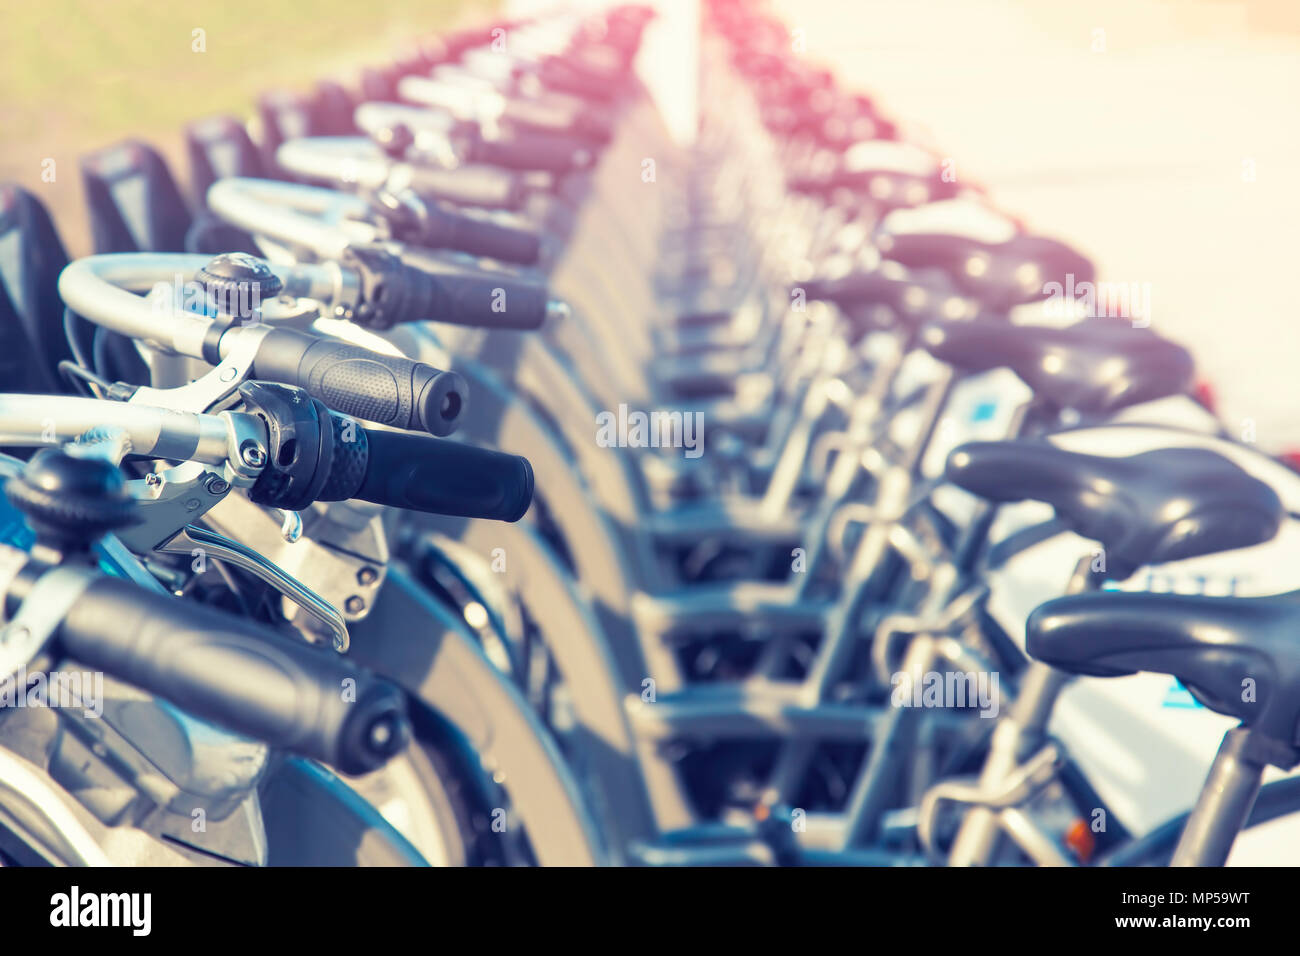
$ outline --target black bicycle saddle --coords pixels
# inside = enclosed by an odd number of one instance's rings
[[[1047,237],[1019,234],[1004,242],[992,243],[955,233],[933,232],[882,232],[877,233],[876,243],[882,255],[911,268],[940,268],[946,270],[963,289],[995,308],[1005,309],[1045,298],[1049,283],[1067,284],[1073,276],[1072,285],[1092,281],[1096,271],[1091,261],[1066,244]]]
[[[946,479],[972,493],[994,501],[1038,500],[1050,504],[1070,530],[1103,544],[1107,577],[1121,581],[1140,567],[1258,544],[1275,536],[1285,515],[1282,503],[1273,489],[1218,453],[1204,448],[1161,449],[1126,457],[1105,457],[1072,452],[1043,441],[970,442],[952,451],[946,466]]]
[[[959,294],[942,272],[914,273],[896,267],[870,270],[855,270],[839,276],[809,279],[798,284],[808,299],[830,301],[847,310],[869,305],[887,305],[897,317],[916,327],[938,313],[946,300]]]
[[[1100,591],[1052,600],[1034,610],[1027,623],[1027,649],[1030,655],[1063,671],[1094,676],[1118,676],[1143,670],[1174,675],[1205,705],[1292,747],[1297,743],[1297,724],[1300,714],[1300,592],[1260,598],[1238,598]]]
[[[935,320],[927,323],[919,334],[919,344],[941,361],[971,372],[1001,367],[1010,368],[1032,389],[1036,397],[1057,408],[1070,408],[1082,413],[1105,415],[1127,406],[1189,391],[1193,385],[1194,363],[1188,350],[1148,330],[1109,317],[1089,318],[1066,327],[1013,324],[995,319],[956,321]]]

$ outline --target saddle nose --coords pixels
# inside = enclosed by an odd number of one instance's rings
[[[1051,283],[1074,286],[1092,281],[1096,271],[1090,260],[1065,243],[1048,237],[1021,233],[1008,224],[1009,236],[999,237],[991,222],[978,221],[977,236],[968,231],[968,222],[978,220],[977,205],[957,199],[919,207],[907,217],[897,214],[883,222],[875,238],[883,255],[910,268],[939,268],[945,270],[965,291],[994,309],[1003,310],[1044,298]]]
[[[1087,319],[1063,328],[1033,325],[1017,325],[994,319],[962,321],[932,320],[922,327],[918,343],[939,360],[971,372],[1008,367],[1032,389],[1036,398],[1056,408],[1070,408],[1086,414],[1103,415],[1136,404],[1190,391],[1195,368],[1189,351],[1147,329],[1137,328],[1111,318]]]
[[[1034,611],[1027,623],[1027,650],[1031,656],[1063,671],[1091,676],[1117,676],[1143,670],[1177,677],[1204,705],[1290,747],[1296,745],[1300,706],[1300,592],[1262,598],[1234,598],[1100,591],[1051,600]]]

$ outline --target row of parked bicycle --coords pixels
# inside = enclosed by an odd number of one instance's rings
[[[157,152],[135,140],[87,156],[81,165],[96,254],[70,263],[37,194],[0,184],[0,440],[6,495],[0,581],[0,862],[118,865],[437,864],[1193,864],[1289,859],[1300,842],[1296,728],[1300,713],[1300,603],[1295,600],[1300,474],[1229,435],[1196,395],[1191,354],[1139,321],[1088,314],[1095,303],[1048,293],[1095,281],[1088,258],[999,211],[863,97],[792,52],[790,30],[753,2],[704,2],[698,137],[686,148],[671,140],[632,67],[651,14],[641,6],[496,24],[443,37],[353,87],[263,98],[256,142],[235,118],[203,119],[184,131],[194,196],[188,203]]]

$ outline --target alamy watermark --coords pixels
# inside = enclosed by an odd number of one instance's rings
[[[909,671],[899,671],[891,676],[892,687],[891,704],[896,707],[951,708],[978,708],[982,718],[996,718],[999,710],[999,676],[997,672],[928,671],[915,678]]]
[[[115,893],[107,892],[81,892],[79,885],[72,885],[68,892],[53,894],[50,899],[51,910],[49,920],[51,927],[128,928],[135,937],[149,936],[151,932],[152,893],[146,892]]]
[[[619,404],[617,412],[603,411],[596,415],[596,442],[601,447],[663,448],[682,448],[685,458],[700,458],[704,449],[703,412],[651,411],[630,410],[626,404]]]
[[[207,287],[198,281],[188,281],[178,273],[172,282],[157,282],[147,297],[155,314],[168,315],[176,311],[185,311],[207,316],[225,315],[233,317],[245,324],[255,324],[259,321],[262,298],[260,287],[255,283],[244,283],[223,287]]]
[[[103,711],[103,673],[96,671],[56,671],[28,673],[25,667],[14,673],[0,677],[0,708],[42,708],[81,709],[86,717],[101,718]]]
[[[1079,318],[1110,317],[1129,319],[1134,328],[1145,328],[1151,325],[1151,284],[1147,282],[1094,282],[1086,280],[1076,283],[1074,273],[1067,273],[1064,283],[1052,281],[1044,284],[1043,289],[1046,299],[1043,306],[1046,315],[1064,319],[1076,314]]]

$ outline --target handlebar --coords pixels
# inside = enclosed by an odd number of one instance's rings
[[[246,383],[239,388],[246,410],[215,415],[187,413],[99,399],[40,395],[0,395],[0,444],[33,447],[74,441],[101,428],[121,429],[126,438],[125,453],[217,465],[225,464],[241,452],[242,439],[256,434],[264,462],[252,472],[256,477],[248,494],[256,503],[298,511],[316,502],[358,498],[378,504],[455,516],[517,521],[527,512],[533,494],[533,472],[528,461],[522,457],[423,436],[367,428],[331,411],[320,399],[303,402],[293,387],[269,383]]]
[[[414,76],[402,79],[397,90],[402,97],[425,105],[419,106],[383,103],[363,103],[354,114],[358,127],[375,137],[400,125],[410,132],[410,144],[416,153],[444,158],[444,162],[464,161],[505,167],[514,170],[534,170],[561,173],[590,165],[593,159],[591,128],[600,129],[599,123],[580,123],[581,113],[539,103],[509,99],[492,90],[446,83],[435,79]],[[504,131],[499,135],[486,135],[500,124]]]
[[[241,334],[261,335],[254,358],[254,374],[300,386],[337,409],[368,420],[401,427],[421,427],[439,436],[452,433],[466,405],[467,386],[458,374],[442,371],[409,359],[386,355],[302,331],[262,326],[224,328],[214,319],[168,303],[143,298],[127,290],[175,280],[188,281],[209,260],[204,256],[120,254],[88,257],[71,263],[60,276],[59,291],[70,309],[109,329],[214,364],[231,354]],[[363,282],[374,283],[372,274],[334,266],[270,267],[284,283],[286,293],[306,296],[347,309],[371,308],[359,299]],[[188,449],[172,455],[153,449],[161,457],[189,458]],[[416,301],[417,310],[423,311],[424,302]],[[453,301],[449,307],[468,309]]]
[[[531,129],[575,135],[596,143],[607,143],[613,136],[614,121],[610,113],[574,98],[571,102],[554,102],[562,97],[567,101],[569,97],[556,93],[548,100],[522,99],[511,99],[507,101],[502,117],[504,121],[525,129]]]
[[[358,310],[352,317],[363,324],[384,328],[400,322],[429,320],[484,328],[537,329],[560,308],[549,302],[545,284],[500,273],[479,272],[449,266],[420,253],[417,246],[394,253],[357,244],[357,238],[376,238],[378,230],[350,217],[365,218],[374,212],[364,199],[327,189],[255,179],[233,178],[220,180],[209,190],[209,204],[223,219],[254,234],[311,250],[323,258],[341,259],[349,275],[359,277],[361,300],[371,307],[368,313]],[[473,236],[496,243],[519,245],[521,237],[514,231],[476,229]]]
[[[299,512],[319,501],[359,499],[383,505],[454,516],[516,521],[527,512],[533,493],[533,472],[526,458],[401,432],[364,428],[345,416],[334,413],[319,399],[303,399],[300,389],[272,382],[246,382],[238,388],[245,417],[264,423],[264,461],[247,493],[254,503]]]
[[[298,385],[339,410],[396,427],[422,427],[436,435],[450,434],[466,404],[466,386],[459,376],[405,358],[390,356],[308,333],[263,325],[226,327],[213,318],[162,300],[134,295],[159,283],[191,281],[208,257],[185,255],[120,254],[87,257],[71,263],[59,277],[59,290],[69,309],[111,330],[178,353],[215,364],[232,353],[241,335],[260,335],[254,366],[255,375]],[[330,312],[382,329],[399,322],[429,320],[492,328],[531,329],[564,312],[562,305],[548,300],[543,286],[498,274],[458,271],[412,254],[413,265],[383,250],[345,247],[341,254],[343,265],[269,266],[283,282],[285,294],[318,300]]]
[[[421,429],[441,437],[453,433],[468,404],[468,390],[462,376],[404,357],[380,354],[356,345],[286,328],[269,329],[258,345],[252,369],[254,377],[299,387],[334,410],[370,421],[405,429]]]
[[[472,137],[465,151],[469,160],[520,171],[539,171],[562,173],[589,167],[594,158],[589,144],[581,138],[567,133],[526,131],[509,133],[498,138]]]
[[[624,87],[625,77],[601,64],[597,64],[568,56],[547,56],[540,62],[538,76],[545,85],[561,92],[606,105],[615,100]]]
[[[145,456],[219,464],[227,460],[230,452],[227,424],[220,417],[82,397],[43,395],[1,394],[0,399],[0,444],[26,447],[74,441],[87,432],[99,428],[121,429],[130,441],[130,453]]]
[[[217,322],[211,317],[140,295],[165,284],[192,282],[197,272],[211,261],[211,256],[187,254],[122,253],[95,255],[74,260],[59,274],[58,294],[71,311],[111,331],[195,358],[205,358],[204,345]],[[283,296],[312,298],[329,308],[353,303],[360,283],[355,273],[332,264],[267,265],[283,283]]]
[[[540,258],[541,240],[537,233],[530,230],[500,224],[484,218],[454,212],[446,208],[434,205],[428,208],[415,239],[422,247],[450,249],[522,265],[535,265]]]
[[[435,110],[443,110],[448,117],[462,120],[499,119],[505,110],[506,98],[500,93],[490,89],[449,83],[431,77],[405,76],[397,84],[397,94],[403,100],[417,105],[432,117],[438,115]],[[418,107],[407,107],[413,111]]]
[[[354,498],[389,506],[451,516],[516,521],[524,516],[531,504],[534,482],[533,470],[527,458],[451,441],[443,441],[397,432],[357,428],[351,442],[337,441],[326,487],[319,500]]]
[[[516,521],[527,512],[533,493],[533,472],[527,460],[520,457],[461,444],[397,432],[363,428],[347,418],[333,413],[319,401],[303,402],[296,390],[279,384],[250,382],[239,387],[246,410],[268,421],[266,463],[248,495],[257,504],[298,511],[316,502],[358,498],[378,504],[454,516]]]
[[[382,328],[400,322],[428,320],[486,329],[536,330],[550,320],[564,315],[567,309],[561,302],[549,298],[547,287],[542,282],[515,278],[503,272],[475,271],[450,265],[420,248],[406,248],[395,263],[383,263],[382,255],[372,250],[349,250],[354,261],[367,259],[370,266],[385,273],[383,280],[391,291],[395,284],[407,284],[408,307],[393,310],[385,322],[369,324]]]
[[[1092,262],[1073,248],[1060,241],[1036,235],[1017,235],[1001,243],[992,243],[965,236],[936,233],[900,233],[883,235],[880,243],[885,256],[910,268],[943,268],[961,276],[969,259],[982,256],[988,258],[998,256],[1019,262],[1036,264],[1043,277],[1050,279],[1063,279],[1067,274],[1075,276],[1075,281],[1091,281],[1096,273]]]
[[[492,166],[480,164],[463,164],[453,169],[428,166],[412,166],[409,171],[409,185],[421,194],[463,205],[475,206],[489,209],[518,210],[523,206],[528,191],[525,181],[520,174]]]
[[[463,164],[450,168],[435,164],[403,162],[389,155],[375,140],[368,137],[321,137],[290,139],[277,149],[276,160],[280,166],[305,180],[352,185],[360,189],[409,188],[426,199],[442,200],[461,205],[493,209],[517,210],[522,206],[527,190],[521,174],[482,164]],[[395,107],[395,104],[364,104],[357,113],[371,106]]]
[[[402,693],[394,686],[333,653],[297,643],[265,627],[204,606],[145,591],[121,578],[99,577],[89,585],[69,611],[56,634],[64,650],[81,663],[106,671],[148,692],[169,700],[198,717],[353,774],[375,769],[404,748],[411,734]]]

